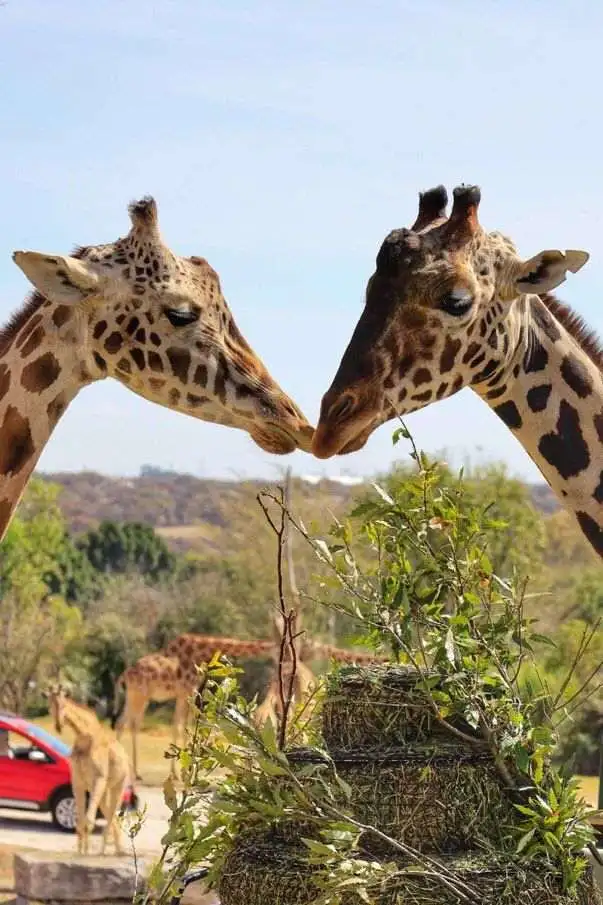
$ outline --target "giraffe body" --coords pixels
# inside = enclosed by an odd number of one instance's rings
[[[364,309],[329,390],[323,397],[320,418],[313,441],[313,453],[323,458],[360,449],[379,425],[399,415],[403,416],[470,386],[508,426],[532,458],[559,499],[573,513],[590,544],[603,555],[603,351],[577,315],[551,295],[551,291],[586,263],[589,255],[580,251],[544,251],[524,262],[510,239],[498,232],[486,233],[478,223],[479,188],[457,187],[450,217],[446,217],[447,195],[442,185],[421,195],[418,218],[411,229],[395,230],[387,236],[378,253],[375,272],[368,282]]]
[[[94,829],[98,808],[102,813],[106,822],[102,837],[100,854],[105,854],[108,839],[111,834],[116,854],[123,853],[120,837],[120,831],[116,816],[130,772],[128,757],[122,746],[101,724],[93,711],[73,701],[60,688],[51,692],[49,696],[50,709],[57,732],[61,733],[64,727],[71,729],[75,736],[71,757],[72,786],[75,798],[76,814],[77,849],[80,854],[89,854],[89,838]],[[90,795],[89,802],[86,808],[86,794]]]
[[[127,236],[111,244],[80,248],[70,256],[18,251],[12,256],[37,291],[0,333],[0,541],[29,478],[60,417],[83,386],[110,376],[149,400],[196,418],[244,430],[266,451],[283,455],[299,447],[308,450],[313,430],[291,400],[282,391],[240,333],[223,296],[218,275],[202,257],[178,257],[161,241],[154,199],[144,199],[129,206],[132,227]]]

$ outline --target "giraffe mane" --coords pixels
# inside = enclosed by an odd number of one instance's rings
[[[46,298],[37,290],[33,290],[26,298],[23,304],[9,317],[8,321],[4,326],[0,326],[0,356],[6,351],[22,328],[27,322],[40,308],[46,302]],[[83,246],[76,246],[69,256],[80,260],[89,247]]]
[[[559,300],[553,294],[548,293],[538,296],[547,309],[576,341],[596,366],[603,371],[603,345],[599,336],[585,321],[583,317],[567,304]]]

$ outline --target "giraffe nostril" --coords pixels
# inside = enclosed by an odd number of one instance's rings
[[[338,400],[336,404],[332,406],[329,412],[329,418],[339,420],[350,414],[354,406],[354,398],[347,394]]]

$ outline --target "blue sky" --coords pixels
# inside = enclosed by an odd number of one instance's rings
[[[585,269],[566,283],[561,294],[597,329],[602,329],[603,248],[601,164],[602,4],[498,0],[376,0],[372,2],[199,0],[9,0],[0,9],[0,321],[20,304],[29,287],[9,256],[16,247],[64,253],[74,245],[109,242],[128,230],[126,204],[132,198],[149,192],[158,199],[163,235],[177,253],[205,255],[221,275],[223,288],[243,332],[277,379],[313,421],[359,315],[365,285],[384,234],[415,219],[417,192],[438,183],[482,185],[481,223],[511,234],[526,258],[545,248],[586,248],[593,257]],[[263,453],[244,434],[189,419],[145,402],[109,380],[82,392],[65,415],[42,458],[42,470],[91,468],[109,473],[135,473],[145,461],[203,475],[272,477],[289,461],[298,473],[369,474],[386,468],[394,458],[390,426],[381,427],[361,453],[323,463],[301,453],[281,460]],[[467,391],[410,417],[409,425],[422,448],[449,450],[453,459],[504,459],[513,471],[534,479],[538,474],[519,445],[480,400]]]

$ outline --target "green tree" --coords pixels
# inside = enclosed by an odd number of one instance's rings
[[[57,561],[61,550],[65,543],[65,522],[58,503],[59,487],[37,478],[33,478],[3,541],[0,562],[0,591],[6,592],[10,590],[17,593],[20,597],[35,600],[49,592],[47,577],[57,572]]]
[[[158,536],[150,525],[134,522],[117,523],[104,520],[97,529],[89,532],[82,538],[78,545],[85,554],[93,567],[100,573],[138,573],[147,577],[153,582],[173,575],[176,569],[176,557],[169,550],[162,538]]]
[[[458,474],[442,463],[438,468],[436,481],[440,492],[445,491],[454,494],[462,511],[469,512],[476,510],[490,521],[498,523],[499,528],[489,536],[488,553],[496,574],[502,577],[509,577],[515,571],[530,575],[532,580],[541,574],[545,540],[545,530],[544,519],[531,503],[529,491],[525,484],[509,475],[505,466],[501,464],[490,464],[462,471]],[[393,496],[411,506],[414,482],[416,474],[414,465],[397,464],[389,473],[377,479],[378,484]],[[365,512],[362,504],[374,497],[370,492],[360,497],[360,513]]]

